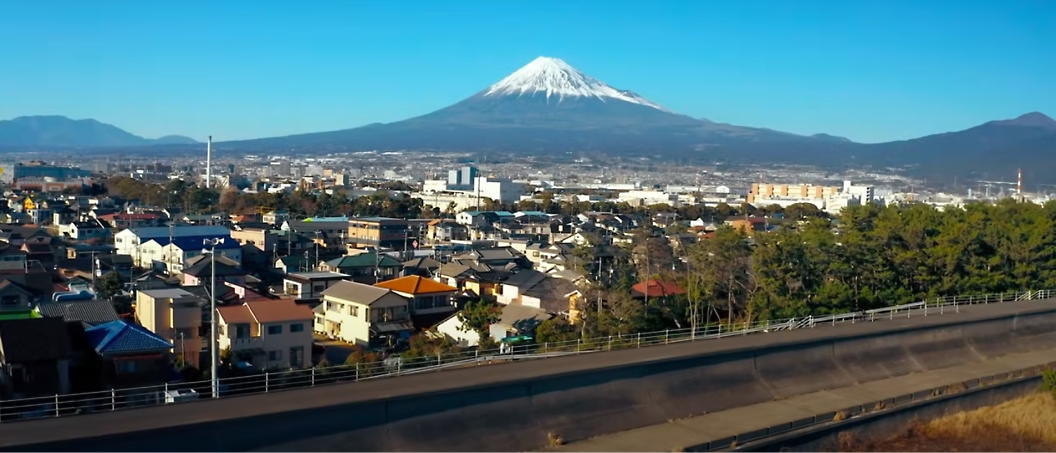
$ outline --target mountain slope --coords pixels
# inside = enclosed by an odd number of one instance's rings
[[[171,135],[154,140],[144,138],[127,132],[117,127],[91,119],[75,120],[62,116],[24,116],[9,120],[0,120],[0,145],[26,147],[111,147],[142,146],[156,144],[193,144],[198,142],[187,137]]]
[[[558,152],[591,150],[611,152],[642,152],[702,150],[736,144],[739,150],[749,152],[776,149],[775,145],[807,148],[816,145],[820,154],[833,147],[832,141],[761,129],[742,127],[705,121],[672,112],[633,91],[615,88],[580,72],[560,59],[539,57],[498,82],[458,103],[424,115],[388,124],[375,124],[354,129],[236,142],[223,143],[224,147],[273,149],[366,150],[420,149],[483,151]]]

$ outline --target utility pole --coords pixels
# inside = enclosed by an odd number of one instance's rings
[[[224,243],[224,238],[215,238],[213,239],[204,239],[202,244],[208,247],[211,257],[211,277],[210,300],[210,327],[211,333],[210,337],[211,371],[211,392],[212,398],[219,398],[219,389],[218,366],[219,356],[217,348],[216,298],[215,252],[216,246]]]

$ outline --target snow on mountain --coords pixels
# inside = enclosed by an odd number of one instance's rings
[[[631,91],[617,89],[582,73],[560,59],[541,56],[485,90],[483,97],[498,96],[514,96],[533,95],[544,93],[548,102],[551,97],[556,97],[559,103],[566,97],[586,97],[597,98],[603,101],[612,99],[650,107],[667,112],[663,107],[642,97]]]

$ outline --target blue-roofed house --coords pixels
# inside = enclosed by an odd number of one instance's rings
[[[169,374],[173,344],[144,327],[121,320],[117,320],[87,328],[85,332],[89,344],[103,360],[104,379],[111,386],[119,388],[157,384],[166,382]]]
[[[118,233],[114,237],[117,253],[132,256],[137,267],[150,267],[154,261],[164,262],[167,257],[164,252],[169,243],[175,243],[179,249],[186,252],[194,250],[200,255],[204,239],[224,238],[226,247],[228,242],[233,243],[233,247],[238,250],[240,262],[241,250],[240,245],[231,238],[229,228],[221,226],[198,226],[176,225],[169,227],[153,227],[129,228]],[[151,242],[155,242],[154,246],[147,246]],[[170,259],[175,262],[175,256]]]
[[[138,247],[133,258],[136,262],[141,262],[143,267],[162,270],[171,275],[177,274],[193,264],[189,260],[203,255],[203,250],[207,249],[203,243],[204,238],[174,238],[170,243],[167,238],[162,240],[152,239]],[[216,245],[215,250],[219,255],[227,258],[241,266],[242,260],[242,245],[228,236],[223,243]]]

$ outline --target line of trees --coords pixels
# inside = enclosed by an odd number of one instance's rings
[[[239,214],[255,213],[260,209],[286,211],[295,216],[335,216],[348,215],[381,216],[404,218],[433,218],[452,217],[458,212],[453,202],[443,206],[431,206],[428,199],[412,198],[404,192],[392,197],[392,191],[411,190],[404,184],[389,184],[378,186],[375,194],[349,199],[347,189],[339,188],[331,194],[298,189],[290,193],[243,193],[233,188],[209,189],[181,180],[171,180],[163,184],[147,182],[124,176],[109,178],[104,184],[82,192],[93,195],[104,193],[128,199],[137,199],[148,205],[164,207],[176,207],[193,214],[220,212]],[[648,217],[659,212],[674,212],[683,221],[702,219],[720,222],[732,216],[785,214],[791,218],[827,216],[813,205],[805,203],[783,208],[776,205],[759,209],[747,204],[732,206],[723,203],[713,207],[694,205],[675,207],[665,204],[646,206],[634,206],[625,202],[572,202],[555,200],[553,192],[539,195],[541,202],[528,200],[505,204],[486,198],[481,199],[481,210],[540,211],[552,214],[573,215],[589,211],[608,212]]]
[[[580,337],[601,336],[710,324],[782,319],[818,314],[841,313],[909,303],[936,297],[1056,288],[1056,203],[1039,205],[1008,200],[995,204],[977,204],[942,210],[923,204],[882,207],[872,205],[846,208],[834,219],[808,217],[780,222],[775,231],[748,236],[742,231],[722,226],[713,236],[678,251],[649,230],[638,231],[631,247],[589,247],[577,252],[583,259],[581,268],[596,281],[585,300],[582,323],[572,326],[561,320],[546,322],[537,333],[539,341],[563,341]],[[685,295],[651,298],[647,304],[627,300],[631,282],[654,278],[677,284],[687,291]],[[610,268],[617,274],[631,274],[631,278],[606,278]]]

